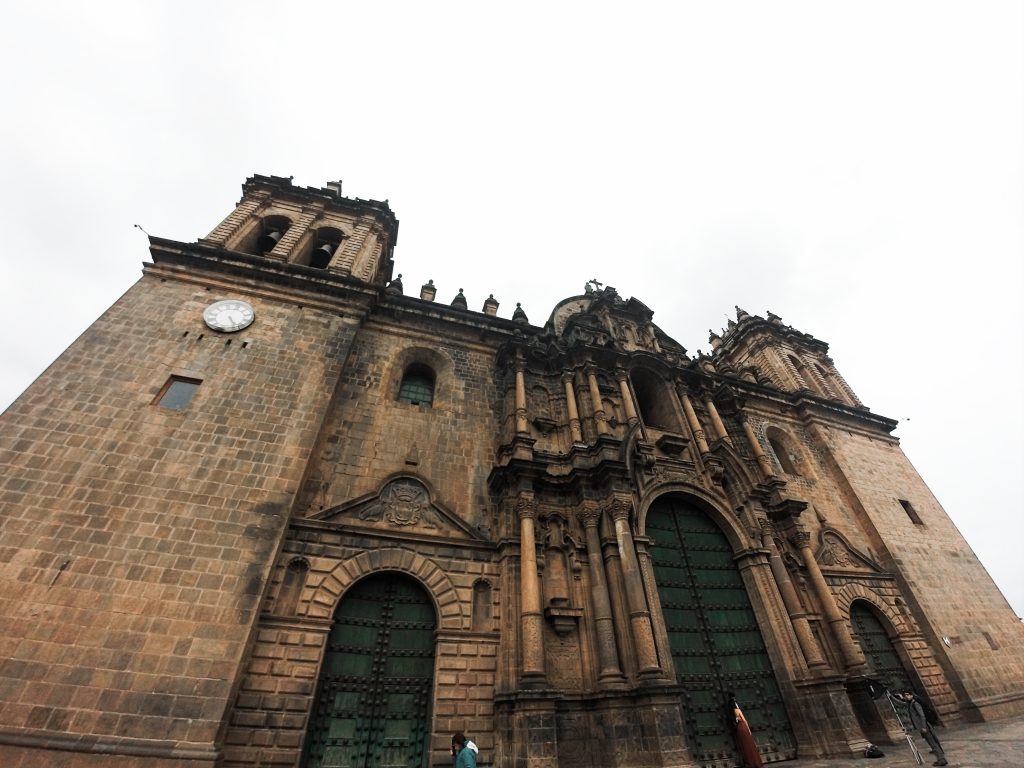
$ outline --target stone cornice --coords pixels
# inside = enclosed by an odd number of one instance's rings
[[[345,537],[360,538],[374,538],[389,541],[396,541],[406,546],[412,542],[440,547],[453,547],[491,551],[497,548],[496,542],[404,531],[390,531],[386,529],[356,526],[306,518],[293,517],[289,523],[289,528],[293,531],[303,530],[333,537],[341,536],[341,541],[336,544],[326,546],[350,547],[355,545],[344,541]],[[295,554],[304,554],[302,541],[291,536],[289,552],[295,549]],[[323,542],[316,545],[322,547]]]
[[[345,299],[351,301],[354,296],[362,296],[375,302],[380,289],[355,278],[327,271],[200,243],[185,243],[150,236],[150,251],[155,267],[172,269],[181,266],[196,273],[226,277],[244,284],[258,286],[262,284],[291,289],[326,299]],[[144,264],[144,271],[153,269]]]

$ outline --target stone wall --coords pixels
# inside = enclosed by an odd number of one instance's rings
[[[285,298],[186,282],[153,268],[99,319],[4,413],[0,435],[0,491],[4,503],[0,574],[5,584],[0,609],[0,759],[15,744],[140,755],[139,764],[164,756],[213,764],[215,740],[257,615],[258,607],[312,445],[354,329],[336,314],[299,308]],[[221,335],[203,326],[202,309],[225,297],[247,298],[259,321],[241,334]],[[188,407],[175,411],[153,403],[172,374],[202,381]]]
[[[917,619],[940,662],[950,672],[967,716],[989,718],[1024,710],[1024,695],[1019,684],[1024,678],[1024,627],[1014,616],[996,585],[919,475],[896,444],[837,429],[829,430],[829,441],[838,465],[868,520],[884,543],[886,560],[890,560]],[[921,523],[915,523],[899,500],[908,501]]]

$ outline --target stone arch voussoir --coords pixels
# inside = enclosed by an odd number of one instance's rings
[[[904,636],[912,631],[903,616],[878,593],[861,584],[846,584],[835,593],[837,604],[847,619],[850,620],[852,603],[856,600],[863,600],[867,602],[879,613],[883,616],[888,624],[893,627],[899,636]]]
[[[325,576],[309,598],[309,615],[323,614],[322,618],[332,618],[342,596],[354,583],[371,574],[389,571],[401,573],[414,579],[421,584],[434,601],[439,617],[439,630],[459,630],[468,628],[458,591],[446,573],[433,561],[407,549],[392,547],[361,553],[338,563]]]

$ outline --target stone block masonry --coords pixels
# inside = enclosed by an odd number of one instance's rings
[[[124,753],[213,764],[216,738],[256,619],[258,605],[328,399],[354,329],[335,313],[297,309],[296,302],[178,280],[153,268],[85,333],[7,410],[0,435],[0,496],[3,512],[0,576],[5,584],[0,614],[0,756],[15,744]],[[203,326],[202,309],[220,298],[246,298],[261,320],[243,335],[225,336]],[[189,405],[180,411],[153,403],[172,375],[202,381]]]

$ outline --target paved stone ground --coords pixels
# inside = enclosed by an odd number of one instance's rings
[[[975,724],[961,724],[954,727],[935,729],[938,737],[944,748],[950,768],[1024,768],[1024,718],[1014,718],[994,722]],[[909,746],[904,742],[892,745],[878,745],[886,756],[879,759],[851,758],[843,759],[799,760],[777,764],[782,768],[915,768],[916,764]],[[934,761],[923,738],[917,737],[915,742],[921,751],[925,766],[931,766]]]

